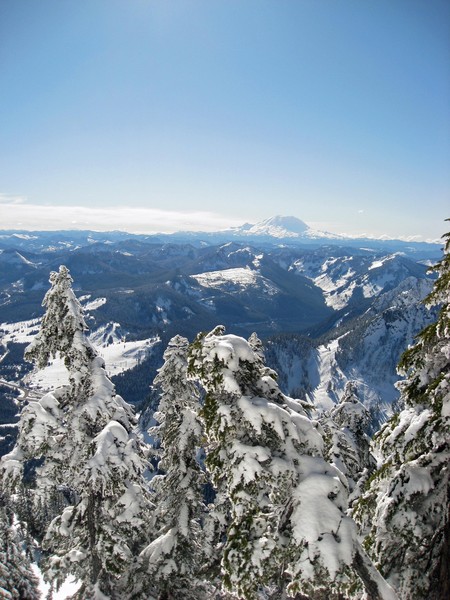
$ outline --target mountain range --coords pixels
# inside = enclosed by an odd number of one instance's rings
[[[374,413],[374,423],[384,419],[397,399],[395,367],[401,353],[433,315],[421,302],[433,285],[426,266],[441,257],[441,245],[393,240],[348,239],[316,232],[295,217],[275,217],[259,224],[211,234],[189,232],[154,236],[133,235],[122,232],[103,233],[83,231],[37,232],[3,231],[0,236],[0,380],[19,384],[28,368],[23,361],[23,349],[37,329],[50,271],[64,264],[70,269],[77,295],[83,303],[94,342],[114,358],[114,378],[120,394],[135,403],[145,399],[169,338],[178,333],[192,339],[200,331],[211,329],[221,322],[229,332],[248,337],[254,330],[265,343],[268,363],[278,371],[283,391],[312,401],[319,410],[326,410],[341,397],[346,381],[357,380],[362,400]],[[17,393],[11,387],[0,390],[0,419],[9,424],[17,402]]]
[[[183,231],[172,233],[145,234],[140,235],[117,231],[107,232],[74,230],[70,231],[38,231],[6,230],[0,233],[0,248],[25,248],[29,250],[57,250],[63,247],[72,248],[97,243],[115,243],[119,241],[132,239],[144,242],[182,242],[194,244],[217,244],[229,241],[246,242],[256,242],[262,244],[320,245],[324,244],[343,245],[350,247],[358,247],[362,245],[382,251],[398,251],[433,258],[440,245],[438,241],[432,242],[420,242],[412,240],[391,239],[384,236],[380,238],[357,236],[351,237],[313,229],[296,217],[278,215],[254,224],[246,223],[241,226],[213,232]]]

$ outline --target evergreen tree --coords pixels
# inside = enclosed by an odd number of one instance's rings
[[[287,578],[287,592],[293,595],[301,593],[313,596],[319,590],[328,593],[346,591],[350,593],[355,581],[353,568],[363,577],[374,598],[396,598],[357,543],[354,523],[346,514],[346,490],[340,479],[342,473],[324,461],[322,438],[300,404],[284,396],[279,389],[272,372],[264,366],[260,343],[253,336],[249,342],[235,335],[224,335],[224,328],[219,326],[208,335],[200,334],[190,348],[189,373],[200,380],[206,391],[202,414],[205,425],[208,447],[206,463],[218,492],[219,501],[225,497],[230,500],[221,514],[227,528],[222,561],[224,587],[246,599],[256,598],[260,589],[276,581],[280,587]]]
[[[420,333],[416,344],[405,352],[399,363],[399,371],[406,379],[400,383],[401,399],[404,409],[387,423],[375,438],[376,446],[381,458],[381,466],[372,478],[369,488],[356,506],[355,515],[366,534],[366,545],[379,563],[381,570],[397,589],[402,599],[443,600],[450,597],[450,520],[449,516],[450,498],[450,307],[450,234],[446,234],[445,256],[434,268],[439,276],[431,293],[426,300],[428,305],[440,304],[441,308],[436,322],[426,328]]]
[[[160,424],[151,430],[161,446],[158,468],[163,474],[155,476],[151,482],[155,492],[155,517],[158,536],[141,554],[147,572],[152,576],[151,580],[153,587],[158,587],[162,598],[180,598],[198,600],[202,595],[204,586],[199,579],[199,573],[207,559],[205,546],[206,542],[202,529],[206,509],[203,500],[203,489],[205,478],[196,457],[202,441],[202,427],[198,417],[199,407],[199,392],[193,382],[187,380],[187,352],[189,344],[187,339],[177,336],[171,339],[164,355],[165,361],[153,383],[162,390],[158,411],[153,416]]]
[[[21,541],[19,532],[15,523],[12,509],[7,503],[5,496],[0,496],[0,598],[11,598],[15,600],[37,600],[41,597],[38,588],[38,580],[32,571],[29,558],[21,547]]]
[[[370,450],[370,439],[367,433],[370,422],[370,413],[359,400],[357,394],[357,387],[355,382],[349,381],[346,385],[343,395],[339,403],[321,417],[320,422],[324,430],[325,457],[330,463],[335,465],[346,477],[350,493],[349,502],[359,496],[361,487],[376,467],[376,462]]]
[[[40,330],[26,350],[24,356],[27,361],[34,362],[37,368],[45,368],[50,358],[55,358],[58,354],[62,356],[72,381],[74,376],[79,373],[78,368],[85,367],[87,352],[91,351],[91,359],[96,353],[84,337],[88,329],[83,316],[82,308],[73,291],[72,286],[73,281],[66,266],[61,265],[58,272],[52,272],[49,279],[51,287],[46,294],[42,304],[47,309],[42,319]]]
[[[86,337],[86,327],[81,308],[72,290],[72,281],[66,266],[50,276],[51,288],[43,300],[47,309],[40,331],[25,354],[40,367],[48,363],[49,358],[59,354],[63,357],[69,376],[69,384],[47,394],[39,401],[29,403],[22,413],[17,444],[13,452],[3,458],[4,481],[13,488],[18,485],[24,461],[38,458],[43,463],[36,470],[37,495],[47,500],[52,491],[59,486],[70,489],[75,502],[52,521],[42,543],[50,555],[44,566],[47,576],[58,586],[70,573],[83,583],[79,593],[79,598],[120,598],[120,578],[127,570],[136,552],[149,506],[142,479],[145,463],[139,443],[133,434],[134,418],[131,408],[116,393],[104,370],[104,363]]]

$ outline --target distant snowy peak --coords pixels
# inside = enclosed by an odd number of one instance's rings
[[[298,239],[304,238],[308,239],[327,238],[340,238],[341,236],[327,232],[316,231],[312,229],[303,221],[293,216],[285,216],[277,215],[254,225],[246,224],[241,227],[235,229],[234,232],[239,235],[243,234],[251,236],[268,236],[281,239]]]
[[[258,223],[247,229],[247,233],[257,235],[269,235],[280,238],[287,237],[297,237],[303,235],[309,228],[304,222],[297,218],[292,216],[282,216],[278,215],[270,218]]]

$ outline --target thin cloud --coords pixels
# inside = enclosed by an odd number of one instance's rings
[[[65,230],[122,231],[146,234],[169,233],[180,231],[193,231],[202,232],[217,231],[242,226],[243,219],[232,218],[208,211],[166,211],[161,209],[128,207],[124,206],[101,208],[93,208],[78,206],[37,205],[27,202],[25,197],[0,194],[0,230],[50,231]],[[330,221],[307,221],[310,228],[325,232],[330,232],[354,239],[363,238],[379,239],[392,237],[379,232],[349,232],[347,228],[348,224]],[[436,239],[426,239],[421,235],[396,235],[395,239],[407,241],[425,241],[440,242]]]
[[[340,222],[324,221],[308,221],[308,225],[313,229],[325,232],[331,232],[345,238],[354,239],[388,240],[393,239],[410,242],[422,242],[439,243],[439,240],[432,238],[425,238],[425,236],[418,234],[409,235],[399,234],[394,236],[379,232],[358,231],[360,232],[350,231],[347,228],[348,225]]]
[[[218,214],[207,211],[167,211],[149,208],[110,207],[106,208],[93,208],[78,206],[63,206],[37,205],[24,202],[11,201],[10,196],[10,202],[2,201],[2,215],[0,228],[4,229],[43,230],[86,229],[101,231],[123,230],[132,233],[170,233],[181,230],[198,231],[215,231],[243,224],[241,220],[231,219]]]
[[[26,196],[15,195],[4,193],[0,193],[0,204],[7,204],[16,205],[25,203],[27,200]]]

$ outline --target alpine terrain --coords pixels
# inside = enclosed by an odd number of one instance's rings
[[[119,600],[225,599],[260,600],[304,599],[443,600],[449,596],[450,486],[448,475],[450,427],[449,235],[444,236],[444,255],[441,244],[344,237],[314,230],[296,217],[278,217],[217,233],[183,232],[153,235],[80,231],[46,232],[3,231],[0,240],[0,598],[39,599],[45,579],[49,598],[70,581],[72,599]]]

